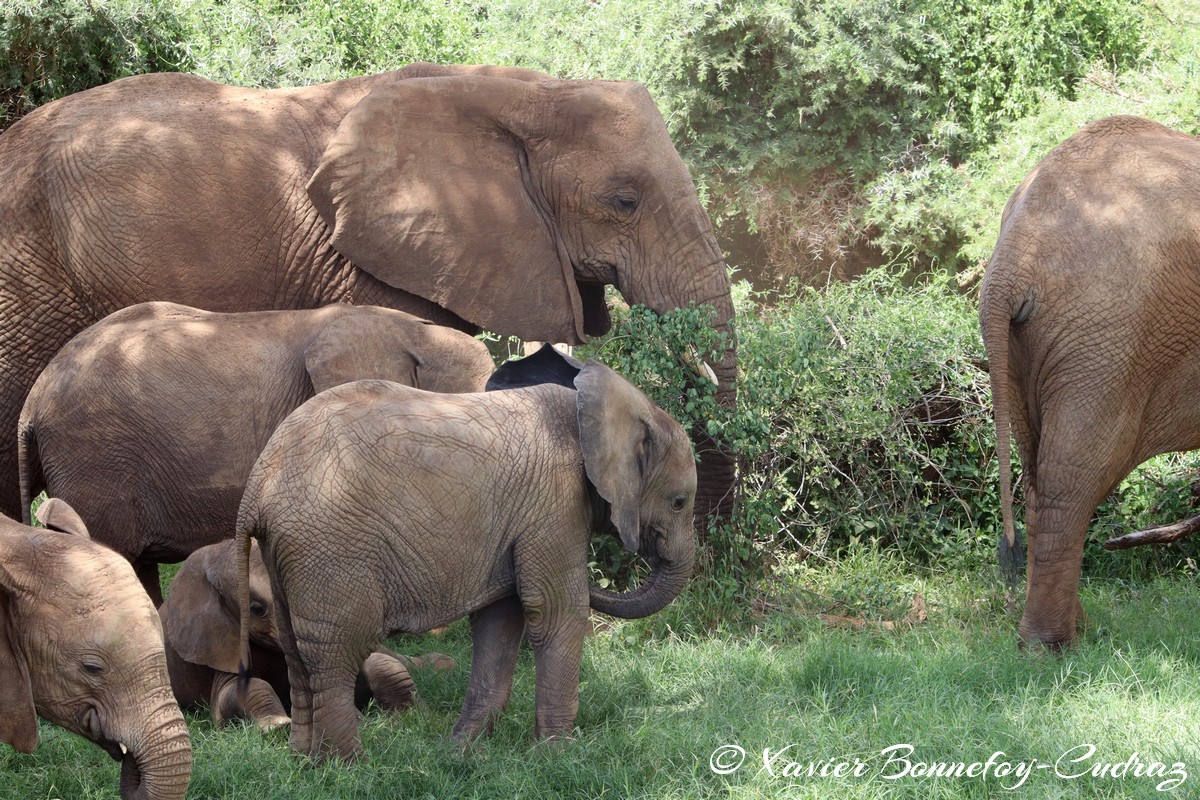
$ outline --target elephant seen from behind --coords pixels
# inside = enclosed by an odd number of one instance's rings
[[[1085,538],[1096,507],[1136,465],[1157,453],[1200,448],[1200,184],[1200,140],[1144,118],[1121,116],[1095,121],[1048,153],[1015,191],[1004,211],[999,239],[982,282],[980,321],[988,355],[998,441],[1005,547],[1014,543],[1009,438],[1014,433],[1021,457],[1027,537],[1027,599],[1020,625],[1020,640],[1059,648],[1075,643],[1082,612],[1078,592]]]
[[[692,523],[697,471],[691,445],[682,427],[625,380],[601,364],[586,363],[574,378],[575,389],[547,384],[468,395],[438,395],[375,380],[345,384],[313,398],[281,424],[256,463],[238,515],[239,597],[245,598],[251,537],[258,538],[275,593],[278,624],[292,688],[291,749],[313,757],[355,758],[361,748],[353,692],[357,668],[385,634],[429,630],[470,614],[473,651],[469,689],[452,736],[469,741],[485,733],[507,703],[523,630],[534,649],[536,672],[536,734],[545,737],[569,736],[577,713],[581,652],[589,627],[589,608],[628,618],[657,612],[681,591],[692,573],[695,545]],[[653,567],[639,588],[620,594],[589,585],[589,535],[612,525],[628,550],[640,553]],[[248,645],[250,616],[243,603],[241,641]]]
[[[20,482],[23,508],[43,489],[70,502],[89,523],[92,536],[128,558],[156,606],[162,603],[157,564],[180,561],[197,548],[231,538],[245,482],[257,455],[279,422],[315,393],[343,382],[365,378],[386,379],[434,391],[462,392],[481,391],[494,365],[483,343],[466,334],[391,309],[337,304],[313,310],[217,314],[171,303],[146,303],[116,312],[74,338],[47,366],[27,398],[19,423]]]
[[[161,627],[155,609],[138,582],[127,560],[89,539],[86,527],[70,505],[53,497],[39,506],[37,518],[47,529],[34,529],[0,517],[0,740],[27,754],[37,745],[39,716],[95,743],[120,764],[120,795],[126,800],[183,800],[190,782],[192,762],[190,738],[181,713],[171,693]]]
[[[253,671],[242,694],[237,686],[240,610],[236,593],[237,578],[234,539],[197,549],[182,564],[159,611],[162,621],[168,667],[174,696],[182,708],[208,708],[219,727],[232,719],[247,719],[265,730],[289,724],[290,692],[286,666],[276,632],[274,602],[266,571],[256,542],[252,546],[249,569],[250,607],[250,643]],[[379,646],[362,664],[355,686],[355,706],[361,710],[372,700],[383,710],[400,710],[412,705],[417,695],[409,668],[453,669],[454,659],[435,652],[411,659]]]

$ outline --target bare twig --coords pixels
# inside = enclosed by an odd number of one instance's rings
[[[1103,546],[1106,550],[1128,549],[1137,546],[1154,543],[1166,543],[1181,539],[1200,531],[1200,516],[1197,516],[1169,525],[1152,528],[1109,539]]]
[[[825,319],[829,324],[835,334],[843,349],[848,349],[848,345],[838,328],[829,315],[825,315]]]

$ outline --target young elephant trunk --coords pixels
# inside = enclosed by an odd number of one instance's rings
[[[173,699],[167,698],[156,714],[157,726],[148,728],[140,738],[134,740],[122,761],[120,780],[120,794],[123,800],[182,800],[186,795],[191,773],[192,755],[188,732],[181,714]]]
[[[605,590],[593,585],[589,587],[590,605],[594,610],[616,617],[628,619],[644,618],[658,612],[679,595],[692,575],[694,559],[690,549],[686,556],[670,562],[661,559],[653,569],[649,578],[636,589],[622,593]]]

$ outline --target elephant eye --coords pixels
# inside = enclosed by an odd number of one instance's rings
[[[105,670],[101,665],[89,662],[83,662],[82,667],[85,672],[91,675],[99,675]]]
[[[613,208],[624,214],[632,214],[637,208],[639,199],[637,193],[632,190],[621,190],[610,196],[609,201]]]
[[[687,502],[687,498],[686,494],[681,494],[672,499],[672,507],[675,512],[680,512],[684,510]]]
[[[261,602],[252,602],[250,608],[252,614],[257,617],[264,617],[266,614],[266,608]]]

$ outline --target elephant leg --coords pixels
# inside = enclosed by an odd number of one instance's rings
[[[240,699],[237,684],[237,675],[230,673],[217,673],[213,683],[210,705],[213,718],[218,727],[223,727],[229,720],[242,718],[251,720],[264,732],[289,724],[290,720],[285,711],[281,701],[270,684],[259,678],[250,678],[244,706]]]
[[[360,714],[355,705],[355,684],[359,670],[337,664],[327,667],[323,666],[310,669],[310,680],[313,688],[312,701],[310,742],[308,755],[318,762],[322,762],[329,757],[336,757],[348,763],[353,762],[361,753],[360,731]],[[358,659],[355,663],[362,663],[363,659]]]
[[[473,648],[471,673],[465,702],[451,735],[453,739],[469,742],[490,732],[495,718],[507,705],[511,691],[516,660],[525,623],[520,602],[516,596],[508,596],[500,599],[472,614],[470,618]]]
[[[336,587],[357,587],[355,563],[326,553],[320,558],[309,552],[308,558],[297,560],[286,577],[271,575],[276,605],[276,619],[292,689],[292,731],[290,742],[293,750],[320,762],[331,756],[351,763],[360,754],[359,713],[355,705],[355,684],[362,665],[375,648],[382,625],[382,607],[356,602],[350,592],[340,593]],[[291,596],[276,583],[278,577],[301,589]],[[275,558],[279,554],[263,554]]]
[[[290,688],[291,724],[289,745],[292,752],[308,754],[312,748],[312,689],[308,672],[296,645],[296,635],[293,628],[290,610],[286,597],[272,575],[272,588],[276,609],[276,622],[278,630],[278,642],[284,654]]]
[[[139,561],[134,564],[135,573],[156,608],[161,607],[164,601],[161,585],[159,567],[158,563]]]
[[[521,600],[528,627],[528,638],[534,650],[536,674],[536,736],[543,738],[570,737],[578,709],[579,674],[583,643],[587,635],[589,610],[586,578],[571,582],[579,584],[543,589],[521,586]],[[556,598],[553,607],[547,598]]]
[[[534,648],[536,675],[536,724],[535,735],[540,738],[570,738],[578,710],[579,675],[583,644],[587,633],[587,613],[580,614],[571,614],[557,620],[555,625],[539,635],[531,624],[530,638]]]
[[[358,676],[355,689],[355,706],[362,710],[372,698],[384,711],[402,710],[412,705],[416,698],[415,686],[404,660],[384,648],[380,648],[367,657]]]
[[[1136,434],[1129,425],[1113,424],[1122,417],[1118,408],[1093,419],[1092,425],[1081,426],[1077,416],[1070,432],[1054,426],[1054,415],[1045,415],[1038,450],[1036,476],[1027,488],[1026,505],[1027,539],[1027,580],[1026,605],[1019,629],[1022,643],[1040,643],[1057,650],[1077,642],[1079,624],[1085,621],[1078,592],[1086,533],[1096,508],[1138,461]]]

